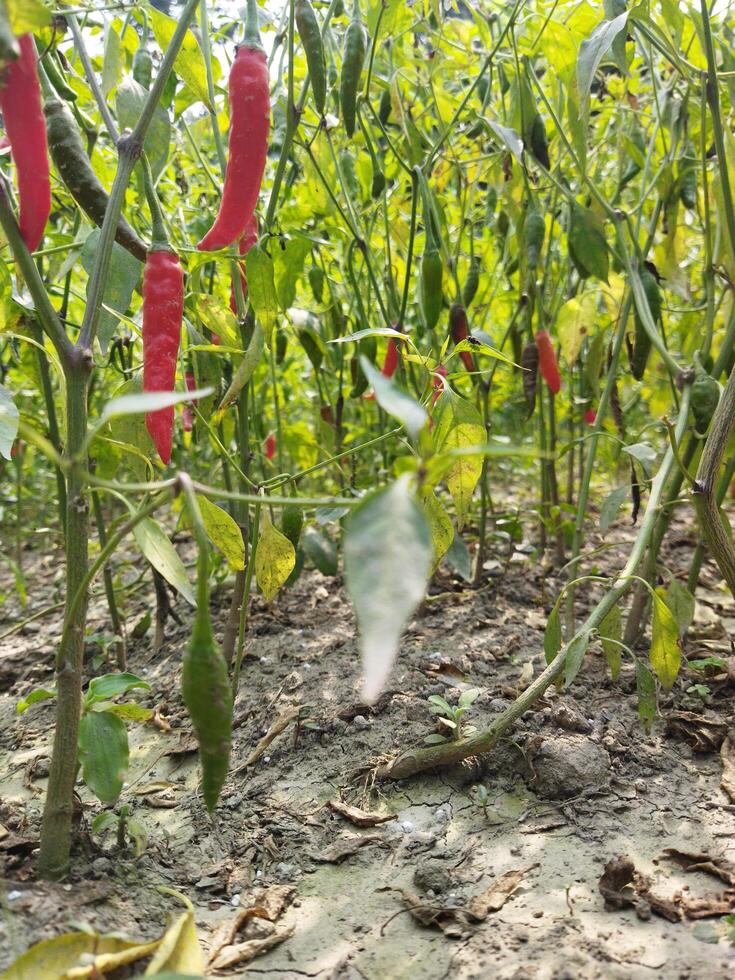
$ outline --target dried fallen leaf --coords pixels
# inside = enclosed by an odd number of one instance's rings
[[[600,878],[598,887],[605,901],[605,908],[609,911],[633,906],[640,920],[648,920],[652,912],[671,921],[680,921],[681,913],[674,902],[651,893],[649,889],[649,882],[646,876],[636,870],[632,860],[625,856],[619,856],[607,862],[603,875]]]
[[[311,851],[307,852],[310,859],[318,863],[339,863],[358,852],[361,848],[372,844],[383,843],[383,839],[378,835],[359,836],[355,835],[347,835],[340,838],[331,845],[319,851]]]
[[[252,897],[252,904],[246,908],[240,909],[236,915],[217,929],[211,938],[209,960],[210,966],[228,948],[243,945],[234,943],[237,935],[246,928],[251,919],[258,918],[273,923],[279,918],[291,902],[295,894],[295,887],[285,885],[274,885],[262,893]]]
[[[731,731],[724,740],[721,747],[720,754],[722,765],[722,772],[720,784],[722,789],[729,797],[734,804],[735,802],[735,734]]]
[[[663,716],[666,721],[667,731],[678,735],[690,744],[695,751],[702,752],[711,752],[719,749],[727,733],[727,723],[719,719],[713,719],[688,711],[673,711]]]
[[[687,918],[695,920],[729,914],[735,910],[735,890],[728,889],[722,894],[710,894],[698,897],[679,894],[677,900]]]
[[[707,873],[719,878],[728,885],[735,886],[735,863],[723,857],[713,857],[705,853],[694,853],[684,852],[674,848],[665,848],[663,856],[677,863],[688,872],[694,872],[699,871]]]
[[[500,910],[527,874],[538,867],[538,863],[533,865],[508,871],[495,880],[485,891],[473,897],[469,905],[468,911],[472,918],[482,922],[491,913]]]
[[[407,909],[412,918],[423,927],[434,927],[439,929],[450,938],[459,938],[466,932],[469,924],[466,913],[462,908],[429,904],[415,893],[406,889],[401,889],[401,894]]]
[[[224,947],[216,958],[210,964],[211,970],[224,970],[246,963],[279,944],[294,934],[295,927],[277,927],[270,936],[259,939],[250,940],[234,945]]]
[[[263,754],[268,747],[274,740],[281,733],[298,717],[300,710],[300,706],[289,706],[274,721],[248,757],[238,771],[254,764]]]
[[[344,817],[356,826],[361,827],[372,827],[397,818],[397,814],[382,814],[366,812],[356,807],[335,799],[330,799],[327,804],[330,809]]]

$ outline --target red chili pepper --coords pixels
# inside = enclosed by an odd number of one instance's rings
[[[225,248],[242,237],[257,205],[267,155],[270,117],[269,75],[265,55],[259,38],[257,2],[249,0],[244,43],[238,49],[229,77],[230,129],[229,138],[229,153],[219,213],[211,229],[198,244],[199,250],[210,251]]]
[[[182,414],[182,427],[184,432],[191,432],[193,428],[195,416],[191,402],[184,406]],[[194,390],[196,386],[195,378],[193,372],[189,371],[185,373],[185,381],[187,390],[190,391]]]
[[[177,255],[169,249],[149,250],[144,270],[143,289],[143,391],[148,392],[172,392],[174,387],[183,311],[183,272]],[[166,465],[170,462],[173,433],[174,410],[172,406],[146,414],[146,425],[162,460]]]
[[[595,424],[596,420],[596,410],[592,409],[588,409],[584,414],[584,418],[586,423],[591,426]]]
[[[249,220],[244,233],[239,242],[239,254],[244,257],[258,240],[258,224],[257,217],[253,214]],[[240,278],[243,296],[247,297],[247,281],[244,262],[239,262]],[[237,316],[237,311],[234,278],[231,283],[230,298],[230,308],[232,313]]]
[[[397,369],[398,363],[398,347],[396,342],[391,336],[388,340],[384,362],[380,373],[387,378],[391,378]],[[374,400],[374,393],[370,392],[363,397],[367,400]]]
[[[450,309],[449,318],[451,336],[454,343],[458,344],[462,341],[467,339],[469,335],[468,325],[465,307],[460,304],[453,304]],[[467,371],[472,372],[476,370],[474,359],[469,351],[461,351],[460,356]]]
[[[561,380],[558,366],[551,338],[547,331],[538,331],[535,337],[539,355],[539,370],[549,389],[553,394],[557,394],[560,390],[561,386]]]
[[[266,458],[270,461],[274,458],[276,451],[276,438],[274,433],[270,433],[266,438],[264,445]]]
[[[445,385],[444,381],[447,377],[447,370],[443,365],[439,364],[433,372],[432,391],[432,408],[445,389]]]
[[[10,143],[12,157],[16,167],[20,210],[19,223],[21,235],[29,251],[36,251],[40,245],[51,208],[50,174],[45,121],[42,104],[42,96],[37,70],[37,55],[33,37],[29,32],[19,39],[20,57],[7,68],[0,92],[0,102],[6,133]]]

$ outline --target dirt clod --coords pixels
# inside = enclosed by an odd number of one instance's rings
[[[531,760],[535,773],[532,785],[538,794],[549,799],[561,799],[573,797],[585,792],[602,788],[608,783],[610,771],[610,757],[605,749],[588,738],[578,735],[539,739],[533,747]]]

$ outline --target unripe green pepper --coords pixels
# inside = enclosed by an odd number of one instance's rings
[[[462,299],[464,307],[468,310],[476,295],[479,285],[479,279],[481,267],[481,261],[480,257],[476,255],[472,255],[470,263],[470,267],[464,284],[462,294]]]
[[[420,281],[421,287],[420,292],[421,308],[427,328],[431,331],[436,325],[440,316],[443,298],[443,265],[439,251],[432,242],[425,250],[421,260]]]
[[[352,137],[355,131],[356,121],[356,107],[357,93],[367,51],[367,36],[360,12],[359,0],[355,0],[353,10],[353,16],[349,24],[345,35],[342,68],[340,82],[340,105],[343,120],[348,137]]]
[[[325,109],[327,81],[326,67],[323,44],[319,24],[312,6],[309,0],[298,0],[295,10],[295,20],[306,58],[315,105],[319,114],[323,116]]]
[[[545,222],[543,216],[535,204],[531,204],[526,212],[522,229],[522,237],[527,265],[530,270],[536,270],[543,246],[545,234]]]
[[[151,85],[153,68],[153,58],[151,53],[142,42],[133,56],[132,69],[133,79],[145,89],[149,90]]]
[[[303,509],[296,505],[287,505],[283,510],[281,522],[281,529],[286,538],[290,541],[294,548],[298,547],[300,536],[304,521]]]
[[[716,380],[705,371],[700,362],[698,356],[695,355],[695,367],[696,377],[691,389],[691,406],[695,424],[695,431],[702,436],[707,432],[711,421],[719,403],[720,395],[720,387]]]
[[[642,323],[638,310],[636,308],[634,317],[635,323],[635,334],[632,353],[630,361],[631,371],[636,380],[642,380],[650,353],[652,342]],[[658,283],[654,273],[643,267],[640,271],[640,277],[653,321],[657,325],[661,316],[661,298]]]

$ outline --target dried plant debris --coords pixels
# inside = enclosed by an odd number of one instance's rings
[[[249,906],[240,910],[230,921],[222,925],[212,936],[208,964],[209,970],[220,971],[244,964],[278,945],[293,934],[295,927],[279,925],[278,921],[295,897],[295,889],[291,886],[271,886],[253,899]]]
[[[606,910],[615,910],[632,907],[640,919],[645,920],[649,919],[652,913],[674,922],[681,920],[682,914],[673,901],[659,897],[650,891],[648,877],[637,871],[632,860],[626,856],[621,855],[607,862],[604,872],[599,881],[599,889],[605,901]]]
[[[674,848],[666,848],[663,853],[663,857],[675,862],[687,872],[703,872],[714,876],[720,879],[728,885],[735,887],[735,863],[723,857],[713,857],[706,853],[696,853],[684,852]]]
[[[722,765],[722,773],[720,783],[721,788],[727,795],[734,804],[735,802],[735,732],[731,731],[724,740],[720,750],[720,754]]]
[[[363,811],[359,808],[335,799],[331,799],[327,802],[327,806],[336,813],[342,816],[356,826],[364,828],[371,827],[393,820],[397,818],[397,814],[393,813],[382,814]]]
[[[685,740],[695,751],[703,753],[717,751],[723,743],[728,731],[728,723],[721,719],[705,717],[690,711],[671,711],[664,716],[668,732],[677,735]]]

